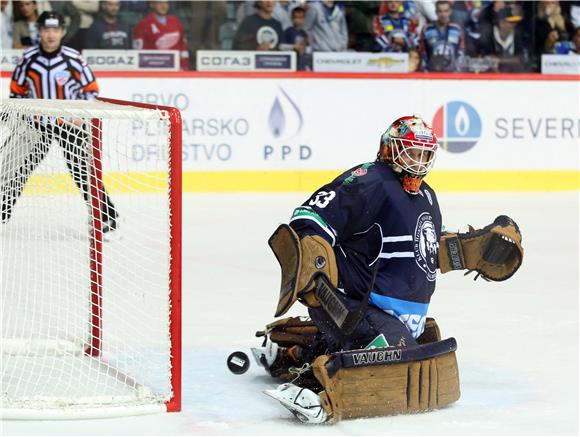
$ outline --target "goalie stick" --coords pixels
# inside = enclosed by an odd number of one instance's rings
[[[318,301],[344,336],[350,336],[354,330],[362,319],[368,305],[368,301],[375,282],[380,260],[377,260],[372,273],[370,284],[359,306],[355,309],[349,310],[338,295],[338,290],[332,286],[326,275],[322,274],[318,275],[315,279],[315,295]]]

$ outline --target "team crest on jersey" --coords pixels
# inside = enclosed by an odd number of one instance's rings
[[[63,86],[67,82],[70,77],[70,72],[66,71],[60,71],[55,73],[55,79],[58,85]]]
[[[415,259],[418,265],[427,275],[427,281],[435,281],[436,277],[437,260],[439,244],[435,228],[432,217],[429,213],[425,212],[419,216],[415,230],[414,237],[414,245]]]

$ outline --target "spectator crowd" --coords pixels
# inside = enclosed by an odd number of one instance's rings
[[[335,1],[331,0],[196,1],[86,0],[1,0],[1,43],[3,49],[11,48],[20,49],[38,44],[37,17],[44,11],[57,11],[65,17],[66,33],[63,44],[78,49],[140,49],[179,50],[182,70],[195,69],[196,50],[292,50],[297,52],[298,70],[311,70],[313,52],[352,52],[409,53],[409,71],[486,71],[509,72],[540,71],[541,54],[580,54],[580,1],[442,0]]]

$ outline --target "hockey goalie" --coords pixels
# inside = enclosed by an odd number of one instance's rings
[[[505,215],[498,216],[490,225],[463,233],[444,232],[436,193],[423,179],[433,166],[439,143],[430,126],[420,116],[405,116],[394,121],[382,136],[376,160],[350,169],[317,191],[303,204],[294,210],[289,224],[280,225],[268,241],[281,267],[282,277],[276,317],[283,316],[297,300],[308,307],[309,318],[280,318],[256,334],[263,339],[262,347],[252,349],[256,359],[273,376],[287,382],[265,393],[275,399],[302,421],[308,423],[425,411],[442,407],[458,400],[460,396],[459,374],[455,352],[457,346],[454,338],[442,339],[436,321],[427,317],[429,303],[434,292],[437,271],[466,270],[486,280],[502,281],[511,277],[521,265],[523,257],[520,231],[515,222]]]

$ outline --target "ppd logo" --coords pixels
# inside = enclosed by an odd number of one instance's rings
[[[476,110],[469,104],[462,101],[451,101],[440,107],[437,111],[433,119],[433,128],[435,133],[439,140],[440,147],[452,153],[460,153],[465,152],[473,147],[477,142],[481,135],[482,126],[480,117]]]
[[[286,92],[279,86],[280,93],[276,96],[269,113],[268,120],[268,127],[273,137],[278,140],[288,140],[296,136],[302,129],[304,120],[301,112],[298,106]]]

